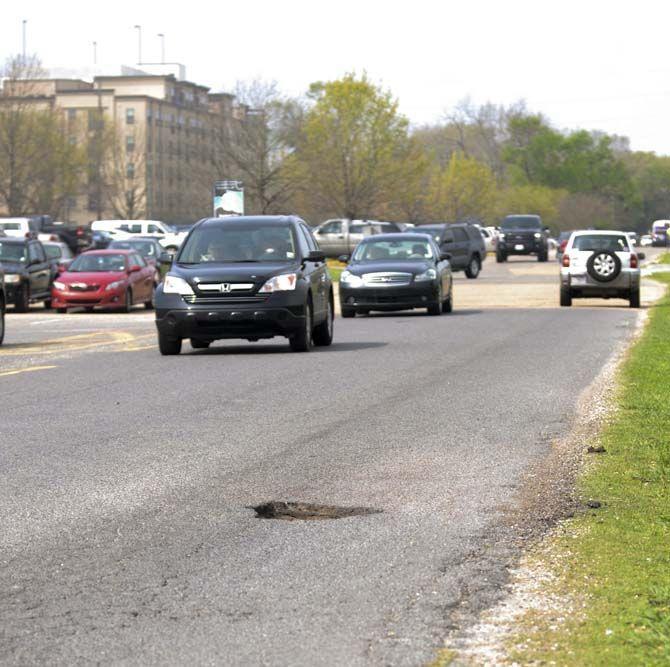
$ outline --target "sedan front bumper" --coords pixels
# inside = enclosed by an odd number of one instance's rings
[[[347,287],[340,283],[340,303],[342,308],[353,308],[359,311],[370,310],[391,311],[427,307],[439,298],[439,287],[435,282],[427,281],[423,283],[413,283],[412,285],[395,287],[381,287],[375,288],[365,287],[355,288]]]

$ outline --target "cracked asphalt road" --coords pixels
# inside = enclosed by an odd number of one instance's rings
[[[307,354],[290,354],[283,342],[248,344],[229,342],[174,358],[161,358],[153,346],[150,314],[57,316],[38,313],[8,316],[6,346],[0,349],[0,369],[44,368],[0,377],[0,660],[3,664],[164,663],[263,665],[418,665],[432,660],[453,623],[454,610],[467,606],[473,613],[493,601],[518,550],[518,530],[504,521],[506,507],[514,506],[525,473],[547,457],[552,439],[569,427],[577,397],[632,328],[637,313],[624,308],[459,309],[458,278],[454,315],[397,314],[337,321],[334,346]],[[249,507],[271,500],[379,508],[381,513],[319,522],[260,520]],[[64,344],[70,327],[82,336],[106,329],[127,335],[105,337],[98,348],[85,338]],[[35,353],[35,342],[56,340],[48,354]]]

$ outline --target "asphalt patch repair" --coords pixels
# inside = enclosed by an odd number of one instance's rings
[[[295,502],[273,501],[250,507],[256,512],[257,518],[285,520],[289,521],[298,520],[319,520],[336,519],[357,516],[361,516],[381,513],[384,510],[362,507],[343,507]]]

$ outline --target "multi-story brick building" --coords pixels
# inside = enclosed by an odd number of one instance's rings
[[[62,217],[80,224],[98,218],[123,217],[158,219],[170,222],[190,221],[211,213],[211,188],[214,180],[236,176],[226,173],[219,148],[247,110],[235,106],[234,96],[224,93],[210,94],[208,87],[177,79],[174,75],[153,75],[138,73],[124,76],[96,76],[92,82],[75,79],[39,79],[5,81],[0,101],[20,98],[36,108],[59,109],[64,115],[73,142],[86,138],[89,149],[89,167],[77,195],[70,198]]]

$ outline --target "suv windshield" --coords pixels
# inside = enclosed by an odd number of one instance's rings
[[[629,252],[628,240],[625,236],[619,235],[579,235],[574,238],[573,245],[573,250],[586,251],[600,251],[623,252]]]
[[[126,270],[125,255],[121,254],[87,255],[84,254],[75,259],[68,269],[69,272],[122,272]]]
[[[225,222],[218,224],[207,224],[194,229],[179,254],[177,262],[188,264],[239,262],[293,262],[296,258],[296,246],[292,229],[289,225],[268,224],[263,222]]]
[[[512,229],[531,230],[541,231],[542,227],[541,223],[537,218],[519,217],[508,217],[503,220],[501,227],[504,230]]]
[[[353,260],[358,261],[399,260],[418,260],[433,259],[433,254],[430,245],[427,241],[415,239],[407,239],[409,240],[377,241],[370,241],[359,244],[354,253]]]
[[[25,261],[25,254],[26,248],[24,244],[18,243],[8,243],[0,241],[0,261],[4,260],[6,261],[21,262]]]
[[[140,253],[142,256],[151,258],[156,256],[155,245],[149,241],[113,241],[108,248],[113,249],[117,249],[134,250]]]

